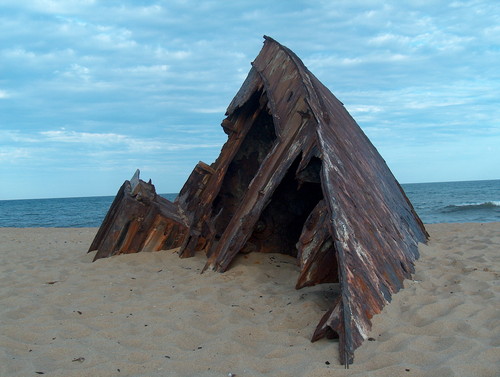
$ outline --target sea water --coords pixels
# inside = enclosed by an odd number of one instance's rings
[[[48,199],[6,200],[0,200],[0,227],[96,227],[100,226],[114,199],[114,196],[101,196],[97,197],[60,198]],[[163,196],[172,201],[176,198],[177,194],[164,194]]]
[[[500,180],[485,180],[483,181],[474,181],[431,183],[408,184],[402,185],[406,194],[424,223],[469,222],[487,222],[500,221]]]
[[[500,180],[485,181],[403,184],[402,186],[411,202],[424,223],[462,222],[487,222],[500,221]],[[0,200],[0,227],[98,227],[102,222],[114,198],[113,196],[51,199],[11,200]],[[173,201],[177,194],[161,194],[168,199]]]

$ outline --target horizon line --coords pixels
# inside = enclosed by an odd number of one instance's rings
[[[113,195],[101,195],[79,196],[55,197],[40,197],[24,198],[20,198],[0,199],[0,202],[5,201],[12,201],[35,200],[42,200],[65,199],[72,199],[91,198],[114,197],[117,195],[115,194]],[[439,181],[417,182],[406,182],[404,183],[398,182],[402,185],[432,184],[449,183],[479,182],[484,181],[493,181],[500,180],[500,178],[493,179],[483,179],[461,180]],[[180,192],[173,192],[171,193],[161,193],[157,195],[161,195],[159,196],[166,195],[178,195]]]

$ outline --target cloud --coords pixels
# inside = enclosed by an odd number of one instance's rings
[[[147,153],[157,151],[178,151],[202,148],[207,148],[220,147],[220,144],[214,143],[174,143],[163,140],[132,137],[134,136],[112,133],[95,133],[72,131],[63,129],[61,130],[52,130],[40,132],[41,137],[37,142],[45,143],[49,142],[82,144],[86,147],[95,148],[96,146],[113,147],[124,147],[123,153]]]
[[[163,64],[155,64],[153,65],[141,65],[129,67],[125,67],[115,68],[114,71],[117,74],[123,75],[124,74],[130,75],[145,76],[156,76],[156,78],[159,76],[164,76],[168,74],[170,69],[169,65]]]
[[[215,107],[213,108],[195,108],[191,110],[192,112],[204,114],[218,114],[223,115],[226,111],[226,107]]]
[[[415,35],[401,35],[390,33],[379,34],[369,39],[367,43],[375,46],[388,47],[394,49],[404,49],[417,51],[420,49],[433,49],[441,51],[449,50],[460,51],[467,47],[468,43],[472,42],[476,39],[471,36],[462,36],[444,32],[431,25],[427,25],[428,27],[423,27],[423,33],[419,33]]]
[[[84,8],[89,7],[95,4],[97,2],[94,0],[24,0],[20,1],[19,0],[19,4],[33,11],[52,14],[60,14],[73,13],[82,10],[82,6]]]
[[[6,146],[2,146],[0,149],[0,163],[11,164],[21,160],[29,160],[32,156],[32,150],[29,148],[14,147]]]
[[[112,133],[93,133],[72,131],[60,130],[50,130],[38,133],[44,137],[43,141],[52,141],[64,143],[79,143],[102,144],[112,144],[121,143],[128,138],[126,136]]]
[[[71,79],[75,78],[80,79],[84,81],[89,81],[91,77],[89,68],[75,63],[74,63],[72,64],[71,64],[70,68],[60,74],[65,77]],[[60,73],[57,70],[56,73]]]
[[[0,99],[6,99],[11,97],[11,95],[8,91],[4,90],[1,90],[0,88]]]
[[[160,60],[166,61],[173,60],[184,60],[192,56],[192,52],[188,50],[173,50],[175,51],[168,50],[160,46],[158,46],[153,48],[153,52],[156,58]]]
[[[35,53],[26,50],[22,48],[15,48],[13,49],[6,49],[2,51],[2,55],[8,58],[13,58],[25,60],[32,60],[38,57]]]
[[[92,36],[92,38],[98,48],[103,49],[115,50],[118,49],[129,49],[137,47],[137,42],[131,38],[132,34],[128,29],[122,29],[114,30],[110,28],[104,27],[99,27],[103,31]]]

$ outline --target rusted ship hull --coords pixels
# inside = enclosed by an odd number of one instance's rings
[[[403,279],[411,277],[418,254],[417,243],[427,241],[427,232],[403,191],[380,155],[338,99],[309,71],[295,54],[269,37],[265,37],[264,47],[255,60],[245,82],[229,106],[222,127],[228,138],[217,160],[209,166],[199,162],[174,203],[159,200],[155,194],[144,195],[150,199],[140,201],[126,185],[120,191],[90,250],[98,249],[97,258],[121,253],[180,246],[179,256],[188,257],[203,249],[208,259],[205,267],[224,273],[239,252],[276,252],[295,256],[301,269],[296,288],[323,283],[340,283],[340,294],[318,325],[312,340],[338,335],[340,343],[340,361],[347,365],[353,362],[354,351],[366,337],[371,325],[370,321],[402,286]],[[137,218],[149,219],[137,226]]]

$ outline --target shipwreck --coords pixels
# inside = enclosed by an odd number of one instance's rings
[[[426,242],[428,234],[407,197],[383,159],[338,99],[312,74],[292,51],[269,37],[265,37],[264,47],[256,58],[244,83],[228,107],[222,127],[228,138],[215,162],[209,165],[202,162],[197,164],[173,203],[158,195],[151,182],[143,182],[137,173],[122,185],[88,251],[98,250],[94,260],[123,253],[162,250],[179,247],[179,257],[188,257],[203,251],[207,257],[206,268],[224,273],[238,253],[261,252],[283,253],[295,257],[300,268],[296,289],[322,283],[339,283],[340,293],[319,323],[312,337],[313,342],[323,337],[339,337],[340,362],[347,365],[353,362],[354,352],[367,337],[373,315],[378,314],[414,271],[414,263],[418,256],[418,242]]]

